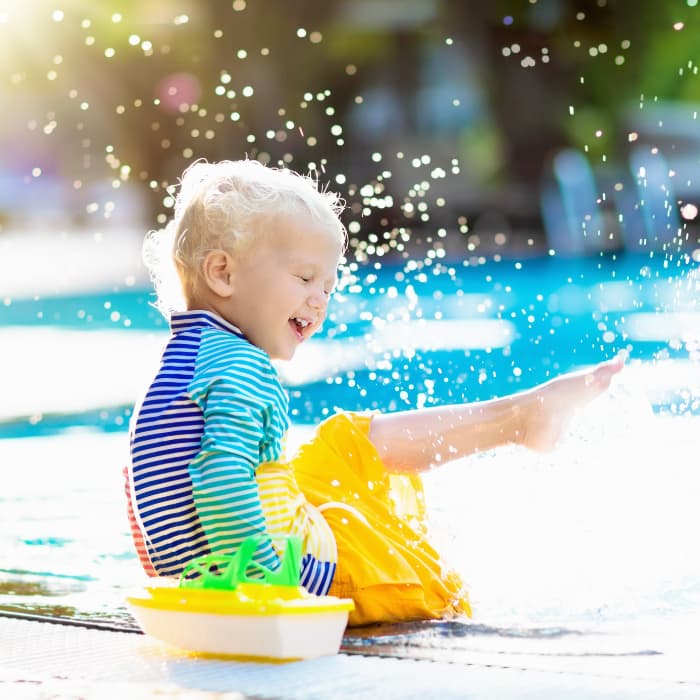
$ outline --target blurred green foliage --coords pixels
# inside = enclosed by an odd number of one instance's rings
[[[553,152],[568,144],[587,151],[594,162],[624,158],[631,105],[668,100],[698,101],[697,50],[700,40],[695,0],[373,0],[107,0],[103,2],[27,0],[0,13],[1,98],[5,116],[0,135],[2,170],[32,180],[33,173],[54,174],[73,187],[76,207],[83,213],[91,197],[81,196],[91,182],[107,181],[114,190],[133,182],[148,193],[152,218],[162,221],[169,207],[167,189],[191,160],[252,157],[305,171],[310,169],[344,190],[354,216],[364,215],[369,229],[389,228],[397,222],[379,211],[387,202],[402,206],[420,196],[414,189],[422,174],[411,171],[410,159],[432,154],[428,168],[442,167],[447,175],[434,187],[453,201],[448,219],[454,225],[462,212],[471,216],[479,206],[509,205],[534,217],[517,198],[520,191],[533,192]],[[359,193],[368,182],[380,196],[391,190],[392,199],[369,203]],[[103,206],[85,217],[105,215]]]

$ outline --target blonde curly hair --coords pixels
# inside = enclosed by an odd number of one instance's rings
[[[265,234],[265,223],[279,216],[304,215],[321,224],[346,247],[347,233],[340,219],[345,204],[336,193],[319,188],[317,180],[290,170],[268,167],[255,160],[221,161],[212,163],[201,160],[193,163],[183,173],[175,196],[174,215],[164,229],[149,232],[144,242],[143,257],[154,284],[157,297],[156,305],[167,318],[172,311],[184,309],[195,298],[202,280],[201,275],[202,263],[210,251],[220,249],[235,255],[241,255]]]

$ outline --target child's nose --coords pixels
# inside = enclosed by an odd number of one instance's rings
[[[322,310],[326,308],[328,303],[328,297],[322,289],[314,290],[310,295],[308,301],[309,304],[312,308]]]

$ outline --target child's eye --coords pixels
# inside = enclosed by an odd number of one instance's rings
[[[310,277],[306,277],[302,275],[298,275],[298,278],[302,281],[306,283],[310,282],[311,280],[311,278]]]

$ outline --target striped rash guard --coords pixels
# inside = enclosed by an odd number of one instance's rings
[[[260,564],[275,570],[281,564],[269,535],[256,477],[257,466],[280,459],[288,426],[288,399],[267,353],[250,343],[237,328],[209,311],[174,312],[171,319],[172,334],[162,356],[161,365],[141,404],[137,407],[131,425],[131,460],[128,468],[127,489],[131,525],[140,559],[147,573],[160,576],[177,576],[194,557],[210,554],[233,554],[244,539],[257,535],[263,539],[253,559]],[[307,553],[302,562],[302,583],[314,593],[325,594],[330,586],[335,564],[325,564],[326,576],[317,576],[320,563]]]

